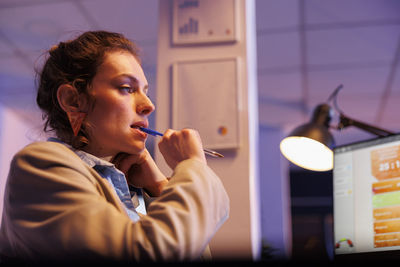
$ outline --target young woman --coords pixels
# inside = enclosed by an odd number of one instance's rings
[[[51,49],[39,77],[37,103],[44,113],[46,131],[54,131],[56,138],[51,138],[46,142],[32,143],[16,154],[12,162],[5,190],[4,207],[0,236],[0,253],[4,259],[39,260],[95,260],[106,259],[120,261],[167,261],[198,260],[207,248],[207,244],[229,215],[229,200],[221,181],[207,165],[199,135],[195,130],[187,129],[179,131],[167,130],[159,144],[159,148],[168,165],[174,170],[172,177],[166,178],[160,171],[144,145],[148,135],[139,129],[148,126],[148,117],[156,108],[147,96],[148,84],[142,69],[135,45],[120,34],[102,31],[84,33],[74,40],[61,43]],[[145,197],[157,197],[145,208],[141,197],[144,190]]]

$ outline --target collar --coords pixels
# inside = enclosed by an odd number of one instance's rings
[[[75,149],[70,145],[54,137],[50,137],[49,139],[48,137],[48,141],[60,143],[64,145],[70,149],[76,154],[87,164],[91,167],[93,167],[97,165],[110,167],[115,168],[114,164],[111,163],[105,160],[99,158],[95,156],[84,151]]]

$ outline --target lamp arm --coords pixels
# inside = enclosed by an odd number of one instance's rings
[[[352,119],[348,117],[341,113],[340,116],[340,121],[338,127],[340,130],[349,126],[353,126],[371,133],[381,137],[385,136],[394,135],[395,133],[386,130],[367,124],[363,122]]]

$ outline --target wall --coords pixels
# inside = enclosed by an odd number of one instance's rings
[[[225,158],[221,159],[208,158],[208,163],[221,178],[231,199],[231,207],[230,218],[220,229],[212,241],[210,245],[214,259],[258,259],[260,255],[261,244],[260,223],[259,200],[258,190],[259,188],[257,158],[257,127],[258,121],[256,91],[257,86],[255,52],[255,12],[254,1],[238,1],[238,7],[240,40],[232,44],[189,46],[178,47],[171,45],[170,31],[171,27],[171,11],[172,1],[159,1],[159,8],[160,12],[159,19],[157,86],[157,93],[156,128],[161,131],[171,127],[171,85],[171,65],[179,60],[206,59],[219,58],[225,56],[233,56],[238,57],[240,62],[239,81],[240,107],[239,105],[240,145],[239,149],[223,151]],[[170,171],[163,160],[158,151],[156,151],[156,161],[166,173]],[[219,77],[223,79],[235,79],[235,77]]]
[[[0,136],[0,214],[2,213],[3,205],[3,199],[6,179],[9,171],[9,166],[13,156],[16,152],[28,144],[35,140],[40,140],[40,134],[38,134],[40,130],[40,122],[37,117],[31,116],[25,116],[26,111],[22,111],[17,109],[13,109],[3,105],[0,105],[0,123],[1,127]],[[37,115],[35,111],[30,111],[31,115]]]
[[[289,167],[288,161],[281,155],[278,145],[271,145],[275,143],[278,144],[286,134],[278,127],[269,127],[260,125],[259,159],[260,163],[260,184],[261,206],[261,213],[262,237],[264,249],[264,258],[286,259],[291,257],[292,249],[291,212],[290,190],[288,173]]]

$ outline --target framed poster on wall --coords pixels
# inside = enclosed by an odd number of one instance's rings
[[[200,134],[205,148],[216,149],[227,149],[238,148],[240,143],[239,136],[239,110],[240,104],[238,82],[238,58],[220,58],[220,59],[181,61],[173,64],[172,69],[173,78],[172,101],[172,125],[173,129],[192,128],[198,130]]]

